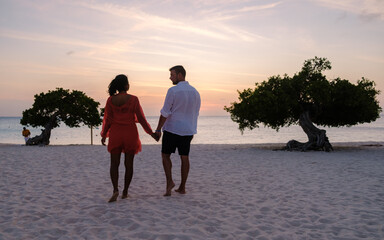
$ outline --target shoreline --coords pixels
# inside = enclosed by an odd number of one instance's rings
[[[227,143],[209,144],[194,144],[192,141],[191,146],[191,147],[196,146],[206,146],[204,145],[211,146],[242,146],[247,147],[266,148],[283,147],[287,144],[285,143],[243,143],[235,144],[231,143],[225,144]],[[384,146],[384,142],[382,141],[359,141],[355,142],[337,142],[331,143],[332,146],[337,148],[352,147],[382,147]],[[92,144],[94,145],[88,144],[49,144],[51,145],[42,146],[45,147],[68,146],[103,146],[100,144]],[[5,143],[0,143],[0,146],[26,146],[25,144]],[[142,144],[142,146],[161,146],[161,145],[160,141],[159,143],[151,144]],[[37,145],[35,146],[27,146],[30,147],[42,147]]]

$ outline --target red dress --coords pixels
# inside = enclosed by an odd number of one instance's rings
[[[103,124],[101,135],[103,137],[109,137],[108,146],[108,152],[113,153],[120,153],[122,152],[132,154],[136,154],[141,151],[141,144],[136,123],[139,122],[142,126],[146,133],[151,134],[152,130],[146,119],[137,97],[132,95],[131,96],[128,101],[124,104],[120,106],[113,105],[111,101],[112,97],[109,97],[106,104],[104,113]]]

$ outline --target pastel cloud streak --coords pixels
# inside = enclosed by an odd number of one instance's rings
[[[323,6],[337,9],[355,14],[359,16],[365,20],[372,20],[376,19],[380,20],[384,20],[384,1],[380,0],[340,0],[336,1],[328,0],[314,0]]]

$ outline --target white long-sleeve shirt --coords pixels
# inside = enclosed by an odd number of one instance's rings
[[[167,131],[181,136],[188,136],[193,135],[197,133],[197,119],[198,119],[201,102],[200,95],[197,90],[193,87],[186,81],[181,81],[175,86],[169,88],[164,102],[164,105],[160,112],[163,117],[167,118],[165,123],[163,127],[163,131]]]

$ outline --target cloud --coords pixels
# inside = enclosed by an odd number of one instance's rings
[[[136,7],[127,7],[119,5],[106,3],[82,2],[77,2],[73,4],[81,5],[83,7],[101,12],[107,13],[114,16],[135,21],[136,24],[134,26],[131,30],[138,31],[147,31],[152,29],[157,30],[168,32],[172,30],[178,30],[212,38],[217,39],[224,40],[228,40],[230,39],[227,35],[215,30],[211,30],[207,28],[201,27],[201,25],[188,23],[183,21],[164,17],[146,12]]]
[[[384,58],[382,57],[366,56],[360,56],[357,58],[363,61],[368,62],[369,62],[377,64],[384,64]]]
[[[223,4],[212,3],[207,6],[201,7],[198,10],[198,14],[204,19],[208,22],[215,22],[226,23],[236,18],[240,18],[246,16],[254,15],[257,11],[257,14],[262,14],[276,7],[283,2],[278,2],[261,5],[258,4],[253,6],[254,2],[252,1],[224,1],[227,3]],[[248,3],[251,2],[251,4]]]
[[[337,9],[355,14],[359,16],[362,20],[367,21],[379,20],[382,21],[384,20],[384,1],[380,0],[340,0],[336,1],[332,0],[312,0],[325,7]]]
[[[171,38],[169,38],[158,36],[150,36],[148,37],[140,39],[143,40],[151,40],[159,42],[163,42],[174,46],[177,45],[187,46],[194,47],[202,48],[207,49],[216,49],[217,51],[218,47],[216,46],[207,44],[199,42],[195,42],[179,40],[175,40]]]
[[[82,1],[67,0],[50,4],[39,1],[25,3],[31,14],[35,13],[42,17],[39,19],[50,18],[61,9],[73,9],[73,16],[89,16],[80,23],[70,18],[60,16],[50,21],[54,30],[39,32],[41,29],[32,28],[28,31],[0,29],[0,36],[30,41],[65,45],[69,45],[69,50],[65,53],[69,56],[88,57],[98,55],[131,54],[140,54],[181,58],[183,53],[193,53],[188,56],[210,55],[218,50],[218,42],[253,42],[268,39],[252,31],[247,30],[247,26],[227,20],[233,16],[238,17],[245,14],[276,7],[280,2],[262,5],[256,5],[251,1],[247,0],[243,1],[232,0],[222,1],[207,1],[204,6],[214,11],[209,14],[204,12],[205,10],[194,1],[189,2],[193,9],[193,14],[184,18],[180,16],[166,15],[160,7],[165,8],[172,12],[180,12],[173,1],[152,1],[152,6],[147,2],[143,3],[139,1],[111,3],[104,1],[92,1],[88,0]],[[215,9],[219,5],[224,9]],[[236,4],[236,8],[230,7]]]
[[[228,89],[214,88],[207,88],[203,87],[199,89],[199,91],[204,92],[204,91],[210,93],[214,92],[225,93],[233,93],[233,90],[232,89]]]
[[[263,5],[250,6],[241,8],[242,9],[235,10],[235,12],[241,12],[239,13],[250,12],[263,10],[275,8],[276,6],[280,5],[281,2],[277,2],[275,3],[274,3]]]
[[[230,6],[226,5],[237,1],[222,1],[224,5],[224,9],[213,9],[212,11],[198,8],[195,2],[190,2],[195,8],[192,16],[188,16],[184,18],[173,16],[161,16],[157,13],[153,13],[149,10],[139,5],[128,6],[106,3],[84,2],[72,2],[71,4],[77,5],[88,9],[108,14],[121,19],[129,20],[133,25],[130,30],[137,32],[159,31],[165,33],[174,33],[174,30],[218,40],[227,41],[234,41],[233,34],[236,34],[241,41],[254,41],[262,38],[256,34],[246,31],[243,27],[228,23],[231,18],[240,16],[245,13],[264,10],[273,8],[280,4],[280,2],[265,5],[247,6],[240,5],[239,7],[229,10]],[[173,7],[170,3],[167,7],[171,8]],[[213,6],[218,6],[216,2]],[[178,9],[173,10],[177,12]]]
[[[46,34],[31,33],[23,31],[10,30],[6,29],[0,29],[0,36],[8,38],[24,40],[39,42],[51,43],[89,48],[96,48],[103,49],[111,51],[118,51],[127,50],[127,46],[128,46],[132,43],[128,41],[121,42],[121,41],[111,44],[113,43],[102,43],[104,44],[89,41],[79,40],[75,38],[67,38],[54,35]]]
[[[384,19],[384,14],[382,13],[370,13],[362,12],[360,15],[361,19],[368,22],[375,20],[377,20]]]

